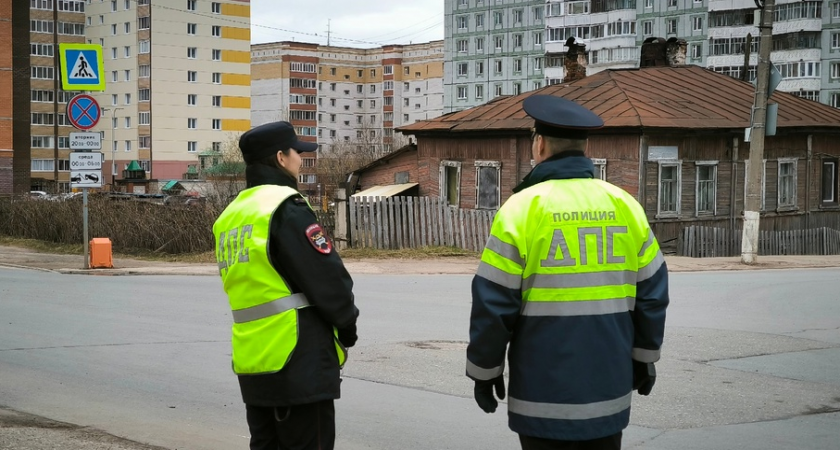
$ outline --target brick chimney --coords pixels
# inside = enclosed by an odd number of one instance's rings
[[[571,37],[566,41],[565,46],[569,47],[564,59],[565,75],[563,82],[570,82],[585,78],[586,74],[587,59],[584,44],[578,43],[574,37]]]
[[[673,37],[667,40],[666,47],[666,58],[669,65],[673,67],[680,66],[684,66],[686,62],[687,52],[687,41]]]
[[[641,48],[640,57],[640,67],[665,67],[669,66],[674,67],[685,65],[687,53],[687,41],[673,37],[666,41],[664,38],[649,38],[644,41]]]

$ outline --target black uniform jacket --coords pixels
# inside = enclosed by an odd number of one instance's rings
[[[353,282],[334,247],[326,254],[318,250],[306,234],[307,228],[317,223],[317,218],[301,196],[293,196],[280,205],[271,219],[269,244],[271,263],[289,285],[293,293],[304,293],[312,306],[298,310],[298,343],[288,363],[281,371],[271,374],[238,376],[243,400],[246,404],[258,406],[284,406],[311,403],[340,397],[340,376],[338,359],[334,343],[333,326],[355,336],[355,326],[358,313],[352,291]],[[246,170],[247,187],[271,184],[297,188],[296,179],[281,170],[262,165],[249,165]]]

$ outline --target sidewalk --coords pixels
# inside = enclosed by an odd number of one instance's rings
[[[115,267],[111,269],[83,269],[84,264],[83,257],[76,255],[58,255],[36,252],[16,247],[0,246],[0,266],[50,271],[66,274],[115,275],[200,275],[215,276],[219,274],[216,264],[195,264],[175,263],[118,258],[113,261]],[[693,258],[674,256],[665,256],[670,272],[719,271],[840,267],[840,255],[829,256],[759,256],[759,264],[747,266],[741,263],[739,257],[713,258]],[[446,257],[444,258],[416,260],[398,259],[346,259],[345,264],[349,272],[354,275],[369,274],[413,274],[424,275],[447,274],[475,274],[479,259],[472,257]]]

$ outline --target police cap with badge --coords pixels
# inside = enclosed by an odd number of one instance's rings
[[[286,121],[279,121],[265,124],[254,128],[246,132],[240,137],[239,144],[245,163],[252,163],[274,155],[279,151],[286,151],[292,148],[298,152],[310,152],[318,150],[318,144],[299,140],[292,124]]]
[[[601,128],[604,124],[603,120],[590,110],[572,101],[557,96],[547,95],[531,95],[523,101],[523,108],[526,114],[535,120],[534,132],[539,135],[553,137],[571,139],[586,139],[590,130]]]

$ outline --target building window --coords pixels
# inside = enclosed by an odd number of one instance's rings
[[[483,97],[483,88],[484,86],[480,84],[476,85],[475,86],[475,98],[478,99],[482,99]]]
[[[466,100],[467,98],[467,86],[458,86],[457,89],[457,98],[460,100]]]
[[[652,35],[652,31],[653,25],[652,21],[645,21],[642,23],[643,35],[648,36]]]
[[[187,151],[191,153],[196,152],[197,150],[197,144],[199,144],[195,141],[189,141],[187,147]]]
[[[475,64],[475,74],[476,76],[480,76],[484,74],[484,62],[482,61],[477,61]]]
[[[475,41],[476,52],[483,52],[484,50],[484,38],[476,38]]]
[[[468,52],[468,42],[466,39],[462,39],[457,41],[457,51],[460,53],[464,53]]]
[[[838,199],[837,193],[838,189],[838,159],[834,158],[830,159],[822,159],[821,180],[821,200],[823,204],[827,204],[838,205]]]
[[[467,16],[458,16],[456,17],[457,29],[461,31],[466,30],[467,30],[468,26],[468,20]]]
[[[138,52],[141,54],[145,54],[150,53],[150,41],[148,40],[142,40],[138,42]]]
[[[513,11],[513,21],[515,24],[518,23],[523,23],[524,11],[523,9],[516,9],[514,10]]]
[[[197,103],[197,95],[195,94],[188,94],[187,104],[190,106],[195,106]]]
[[[212,52],[212,60],[215,61],[221,61],[221,50],[217,49],[213,49]]]
[[[212,2],[211,5],[211,12],[214,14],[220,14],[221,12],[221,3],[217,2]]]
[[[514,47],[517,48],[521,48],[523,45],[523,35],[521,34],[515,34],[513,35],[513,39]]]
[[[783,208],[792,209],[796,208],[796,201],[797,194],[796,190],[797,176],[797,159],[779,159],[778,174],[778,208]]]
[[[534,47],[538,47],[542,45],[543,41],[543,33],[544,32],[540,31],[538,32],[534,32],[533,35]]]
[[[460,198],[460,183],[461,163],[454,161],[441,161],[439,176],[440,184],[440,199],[450,206],[458,207]]]
[[[696,162],[696,209],[697,215],[704,214],[716,214],[716,191],[717,161],[712,162]]]
[[[494,72],[497,74],[501,74],[503,69],[502,60],[495,60],[494,63]]]
[[[197,119],[195,118],[188,118],[188,129],[196,129],[197,127]]]
[[[215,84],[221,84],[221,73],[215,72],[213,73],[212,74],[212,83]]]
[[[151,28],[150,27],[150,16],[144,16],[138,18],[138,29],[142,30]]]
[[[129,34],[131,31],[131,23],[129,22],[125,22],[124,25],[124,34]]]
[[[693,59],[701,59],[702,55],[703,43],[693,43],[692,45],[691,43],[690,57]]]
[[[151,137],[147,135],[140,135],[142,136],[138,136],[138,147],[142,149],[146,149],[150,148],[151,141]]]
[[[513,62],[513,69],[514,73],[521,73],[522,71],[522,59],[514,59]]]
[[[130,58],[131,56],[131,47],[129,46],[124,46],[124,57],[126,58]]]
[[[197,48],[195,47],[188,47],[187,50],[187,58],[190,59],[196,59],[197,55]]]
[[[221,119],[212,119],[212,129],[215,130],[220,130],[222,129],[221,124]]]
[[[678,215],[680,211],[681,191],[680,183],[681,181],[681,162],[660,162],[659,167],[659,190],[658,215],[669,215],[673,216]]]
[[[495,94],[496,97],[504,95],[503,94],[503,89],[502,84],[495,84],[494,86],[495,92],[494,90]]]
[[[504,41],[504,37],[502,36],[495,36],[494,39],[494,46],[496,50],[501,50],[503,47]]]
[[[187,34],[190,35],[196,35],[197,33],[197,24],[193,23],[187,23]]]
[[[124,151],[126,152],[130,152],[131,150],[131,141],[129,140],[125,140],[124,143]]]
[[[494,21],[494,25],[498,27],[503,25],[503,13],[500,11],[495,11],[493,14]]]
[[[677,29],[678,19],[674,18],[670,19],[666,19],[666,33],[669,34],[677,34]]]
[[[696,32],[702,32],[703,30],[703,17],[701,16],[693,16],[692,19],[692,30]]]
[[[195,11],[196,9],[196,0],[187,0],[187,10],[190,11]]]
[[[457,64],[457,75],[460,76],[467,76],[468,74],[468,63],[464,62],[462,62]]]
[[[197,72],[195,71],[187,71],[187,78],[188,82],[196,82],[197,80]]]
[[[607,160],[599,158],[592,158],[592,161],[595,168],[595,176],[599,179],[605,181],[607,180],[606,171]]]
[[[139,112],[138,117],[138,124],[141,125],[150,125],[150,112]]]
[[[130,105],[131,103],[131,95],[130,93],[126,93],[124,97],[124,104],[126,105]]]
[[[513,95],[517,95],[521,94],[521,83],[516,82],[518,83],[513,83]]]
[[[211,31],[211,35],[214,37],[221,37],[221,26],[212,26]]]
[[[498,209],[500,202],[500,188],[499,184],[501,163],[497,161],[475,161],[476,171],[476,209],[489,209],[493,210]]]
[[[215,107],[221,107],[221,96],[217,95],[213,95],[215,96],[212,96],[212,106]]]

